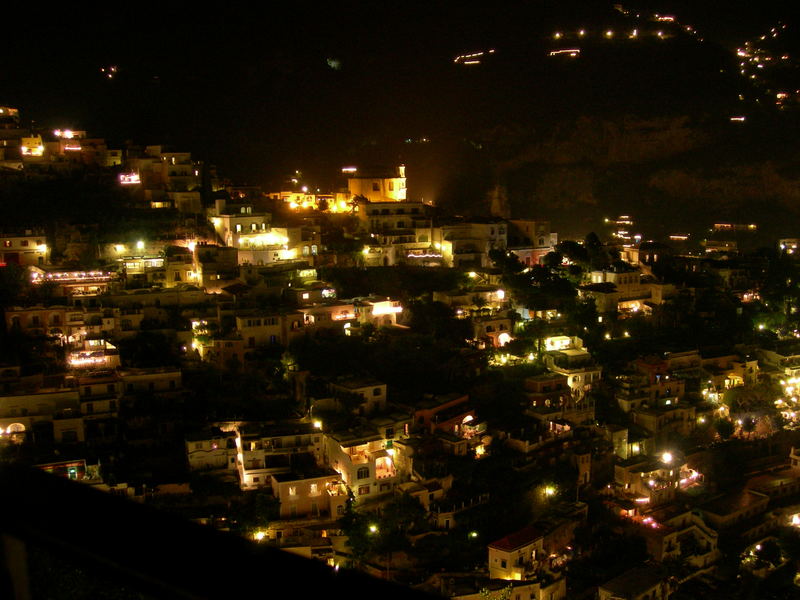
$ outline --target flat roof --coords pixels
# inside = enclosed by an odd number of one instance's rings
[[[612,592],[616,596],[627,598],[632,598],[650,589],[658,584],[665,579],[665,574],[658,567],[651,567],[643,566],[631,569],[603,584],[599,587]]]
[[[544,532],[540,528],[533,526],[527,526],[523,528],[489,544],[489,548],[494,548],[503,551],[512,551],[525,546],[544,536]]]

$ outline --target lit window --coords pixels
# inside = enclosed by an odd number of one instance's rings
[[[297,494],[297,488],[294,486],[290,486],[289,489],[289,495],[292,496],[296,496]]]
[[[310,485],[310,494],[312,495],[316,495],[319,493],[318,488],[318,484],[314,483],[313,483],[311,484]]]

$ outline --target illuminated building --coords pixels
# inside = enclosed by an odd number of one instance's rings
[[[40,159],[44,157],[45,149],[44,143],[41,136],[34,136],[30,137],[24,137],[21,139],[20,150],[24,159]]]
[[[489,574],[492,579],[519,580],[531,579],[539,568],[539,562],[544,560],[546,556],[544,549],[544,533],[540,528],[528,526],[488,545],[488,552]]]
[[[16,264],[24,266],[35,265],[42,266],[47,264],[50,252],[44,232],[40,230],[30,230],[0,233],[0,264]]]
[[[679,489],[682,472],[688,472],[685,464],[680,464],[679,460],[668,464],[659,459],[641,455],[636,455],[615,464],[614,481],[621,496],[634,499],[643,499],[638,503],[650,507],[669,503],[674,500]]]
[[[150,208],[174,208],[182,212],[193,213],[200,213],[202,208],[200,201],[200,195],[202,163],[193,160],[189,152],[166,152],[161,145],[152,145],[136,152],[130,152],[124,164],[123,176],[120,180],[142,204]]]
[[[524,265],[529,266],[540,264],[543,257],[550,252],[554,251],[558,241],[557,234],[550,231],[550,221],[534,220],[510,219],[508,223],[507,244],[508,249],[514,253]]]
[[[547,592],[535,598],[566,598],[566,587],[565,580],[559,569],[568,558],[569,547],[574,537],[574,530],[587,519],[588,509],[586,504],[578,502],[570,504],[564,504],[561,511],[561,517],[537,524],[527,526],[487,545],[488,555],[489,576],[493,579],[499,579],[521,581],[544,580],[556,583],[561,580],[561,585],[551,585]]]
[[[279,514],[281,519],[313,518],[328,517],[336,518],[343,515],[348,498],[346,491],[340,482],[340,475],[335,471],[327,467],[322,467],[302,472],[274,473],[270,475],[272,492],[280,504]]]
[[[122,380],[114,370],[98,371],[76,378],[76,382],[80,396],[83,417],[87,440],[92,441],[107,439],[112,439],[118,434],[118,424],[117,420],[120,403],[122,396]]]
[[[407,196],[405,166],[401,165],[392,170],[384,169],[353,168],[355,170],[342,170],[348,177],[348,189],[351,197],[363,198],[370,202],[402,202],[406,201]]]
[[[320,464],[322,459],[322,433],[311,424],[293,421],[273,425],[257,424],[243,424],[235,427],[236,437],[236,466],[238,470],[241,490],[265,488],[269,486],[271,474],[291,473],[291,457],[303,454],[310,455],[310,462]]]
[[[305,326],[306,330],[311,331],[315,329],[345,329],[352,326],[356,318],[355,311],[355,305],[351,302],[328,302],[300,308],[305,317]],[[302,296],[309,292],[301,292]]]
[[[790,255],[799,254],[798,248],[800,248],[800,239],[796,238],[785,238],[778,241],[779,249],[783,252]]]
[[[193,471],[202,471],[212,469],[226,469],[230,471],[236,471],[236,458],[237,454],[235,441],[237,436],[235,431],[223,431],[218,428],[210,428],[199,432],[188,434],[185,439],[189,468]]]
[[[83,342],[91,338],[101,344],[101,337],[110,337],[117,328],[119,309],[72,306],[35,306],[26,308],[14,307],[6,310],[5,315],[7,327],[31,335],[58,337],[61,343],[77,350],[88,351]],[[95,348],[91,351],[104,349]]]
[[[445,264],[458,268],[480,268],[493,266],[488,254],[490,250],[495,249],[505,250],[507,246],[507,225],[505,221],[496,219],[483,221],[467,221],[442,226],[442,232],[443,242],[450,242],[450,254],[445,256]]]
[[[0,394],[0,431],[2,436],[20,436],[29,432],[50,435],[56,443],[72,443],[85,441],[84,424],[81,414],[81,406],[78,389],[60,386],[52,388],[40,388],[32,392]]]
[[[583,346],[581,338],[573,337],[568,347],[560,347],[546,353],[545,362],[548,368],[552,371],[566,376],[568,384],[577,403],[583,401],[595,382],[600,382],[602,367],[596,364],[589,353]]]
[[[84,370],[113,369],[120,366],[120,359],[118,351],[115,346],[106,340],[94,338],[83,340],[82,347],[69,353],[67,360],[69,367],[74,371]],[[114,325],[113,330],[116,334],[119,330]],[[104,334],[109,335],[110,331],[107,330]],[[90,325],[89,328],[99,327]]]
[[[368,500],[391,493],[399,480],[393,457],[392,439],[387,439],[375,429],[366,427],[362,429],[325,433],[325,460],[341,477],[344,482],[352,491],[357,501]],[[399,432],[393,432],[393,438]]]
[[[357,215],[359,220],[359,227],[364,231],[378,234],[384,232],[404,230],[430,229],[432,225],[430,206],[421,202],[407,201],[370,201],[366,202],[362,200],[358,202],[359,208]],[[428,239],[431,243],[442,240]]]
[[[283,313],[273,313],[255,310],[238,312],[235,316],[236,330],[244,341],[247,348],[253,348],[261,346],[280,345],[286,346],[290,341],[296,337],[304,335],[305,315],[299,311]]]
[[[182,393],[182,372],[178,369],[164,367],[162,368],[129,368],[119,371],[122,383],[123,393],[129,395],[144,392],[150,392],[162,395],[177,395]]]
[[[355,316],[361,324],[371,324],[377,327],[386,326],[393,326],[397,324],[397,316],[403,312],[403,308],[399,301],[387,299],[372,298],[362,298],[354,301],[355,307]]]
[[[357,411],[359,415],[369,415],[379,412],[383,412],[387,406],[387,385],[377,380],[371,379],[347,378],[330,384],[331,390],[335,397],[338,392],[343,392],[351,395],[358,396],[362,399]]]
[[[473,339],[480,345],[488,346],[498,348],[503,346],[512,339],[511,334],[512,321],[507,315],[501,314],[496,315],[476,316],[472,316],[473,332]]]

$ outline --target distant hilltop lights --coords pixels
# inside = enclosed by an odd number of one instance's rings
[[[593,30],[582,27],[575,30],[560,29],[553,32],[550,37],[552,40],[563,41],[573,39],[583,40],[592,38],[609,41],[622,40],[636,40],[647,37],[653,37],[659,40],[664,40],[673,36],[676,29],[696,37],[697,33],[693,26],[680,24],[676,16],[671,14],[647,13],[648,14],[633,13],[617,3],[614,7],[618,12],[633,20],[646,21],[655,24],[660,24],[667,29],[660,29],[654,30],[645,24],[628,29],[598,28]],[[549,56],[557,56],[557,54],[550,53]],[[703,41],[698,36],[698,41]]]
[[[497,51],[494,49],[490,49],[483,51],[479,51],[472,53],[459,55],[455,57],[453,61],[455,64],[468,65],[474,65],[481,64],[481,60],[488,54],[489,55],[493,54]]]
[[[795,69],[790,54],[775,47],[776,41],[787,28],[787,25],[779,22],[776,26],[771,28],[769,32],[746,42],[735,50],[738,66],[738,71],[752,93],[752,98],[757,103],[765,102],[776,105],[780,110],[784,110],[788,105],[797,104],[800,99],[800,90],[790,91],[795,87],[793,79],[786,75]],[[745,95],[739,93],[739,101],[745,101]]]

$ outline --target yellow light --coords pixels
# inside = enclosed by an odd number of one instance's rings
[[[557,32],[554,34],[554,38],[556,39],[560,39],[562,36],[563,35],[559,32]]]
[[[188,249],[191,251],[189,252],[194,252],[194,251],[196,247],[196,243],[193,241],[188,243]]]
[[[605,37],[609,38],[613,37],[614,33],[612,30],[607,30],[605,33]]]
[[[323,428],[322,427],[322,422],[319,420],[315,420],[313,423],[314,428],[319,429]]]
[[[545,490],[545,495],[549,497],[554,495],[556,490],[553,486],[546,486],[544,492]]]
[[[41,253],[46,253],[48,248],[46,244],[41,244],[37,246],[37,250]]]
[[[473,278],[477,277],[477,273],[473,271],[472,271],[468,273],[468,277]]]
[[[373,524],[369,526],[369,532],[374,534],[375,533],[378,531],[378,527],[375,525]]]
[[[369,254],[370,250],[371,249],[367,246],[364,246],[362,250],[362,254],[366,255]]]
[[[673,459],[673,455],[669,452],[664,452],[661,457],[662,461],[666,464],[670,464],[671,463]]]
[[[505,297],[505,291],[501,289],[496,291],[496,295],[499,300],[503,300]]]
[[[143,250],[145,246],[145,245],[144,241],[140,240],[138,241],[137,242],[137,249],[139,250]]]
[[[260,541],[264,539],[266,534],[262,531],[259,531],[254,534],[254,536],[255,540]]]

